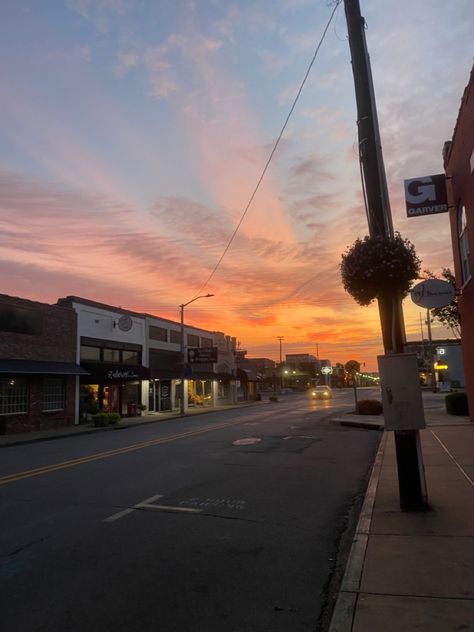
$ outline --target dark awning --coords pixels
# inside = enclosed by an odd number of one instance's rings
[[[0,359],[0,374],[32,374],[55,375],[88,375],[89,373],[82,367],[72,362],[37,361],[33,360]]]

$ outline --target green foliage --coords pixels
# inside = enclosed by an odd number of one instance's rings
[[[446,327],[450,329],[455,337],[459,339],[461,336],[460,319],[460,315],[458,307],[458,299],[457,296],[447,306],[431,309],[431,313],[433,317]],[[442,268],[442,272],[441,275],[444,280],[452,284],[455,289],[456,286],[455,277],[449,268]],[[425,278],[434,279],[438,278],[429,270],[423,270]]]
[[[468,416],[469,414],[467,395],[465,392],[456,392],[448,394],[445,398],[446,408],[447,413],[454,415],[463,416]]]
[[[80,390],[80,397],[79,408],[81,417],[85,414],[93,415],[99,412],[99,406],[97,401],[94,396],[91,386],[87,385],[81,385]]]
[[[382,403],[377,400],[362,400],[357,403],[356,410],[357,414],[364,415],[380,415],[383,411]]]
[[[106,427],[110,425],[116,425],[120,420],[120,415],[117,413],[100,412],[92,416],[92,419],[95,427]]]
[[[255,401],[261,401],[262,398],[260,393],[257,393],[254,398]]]
[[[271,395],[269,398],[269,400],[273,402],[277,402],[278,401],[278,397],[275,395]]]
[[[376,298],[397,293],[403,297],[407,295],[413,281],[418,278],[421,262],[416,254],[414,245],[397,232],[392,238],[382,236],[358,238],[342,255],[341,272],[344,289],[361,305],[368,305]]]

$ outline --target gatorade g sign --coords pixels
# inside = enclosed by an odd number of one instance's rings
[[[445,175],[443,174],[434,175],[404,180],[407,216],[410,217],[448,212],[448,208]]]

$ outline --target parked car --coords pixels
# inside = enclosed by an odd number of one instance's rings
[[[328,399],[332,398],[332,391],[330,387],[326,385],[321,385],[314,387],[311,392],[311,395],[313,399]]]

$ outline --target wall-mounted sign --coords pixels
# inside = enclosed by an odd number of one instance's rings
[[[188,361],[190,364],[203,363],[213,363],[217,362],[218,352],[217,347],[193,347],[188,349]]]
[[[417,305],[428,308],[432,308],[443,307],[451,303],[455,296],[455,289],[451,283],[438,279],[428,279],[417,284],[411,291],[411,297],[413,302]]]
[[[123,314],[119,319],[117,324],[120,330],[126,332],[130,331],[133,325],[133,322],[131,317],[127,315]]]
[[[448,212],[448,207],[446,187],[446,179],[444,173],[428,176],[404,180],[406,208],[408,217],[413,217]]]

